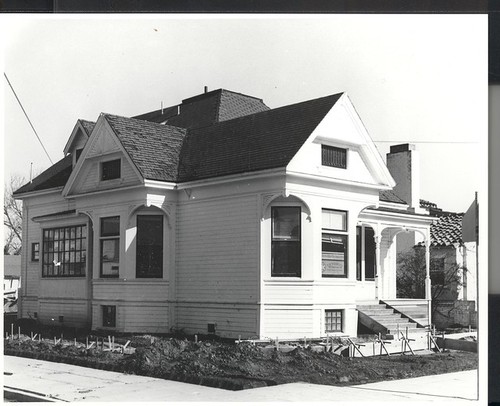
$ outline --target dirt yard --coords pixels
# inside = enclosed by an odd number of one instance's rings
[[[477,354],[455,351],[425,355],[405,355],[381,356],[366,358],[352,358],[344,357],[328,352],[316,352],[307,347],[298,347],[288,352],[277,351],[271,347],[265,348],[243,342],[238,344],[213,340],[192,341],[174,338],[152,338],[148,336],[131,338],[131,346],[135,347],[133,354],[124,354],[93,348],[87,349],[85,343],[75,345],[73,341],[64,341],[55,345],[53,340],[33,341],[28,336],[21,336],[21,339],[4,340],[5,354],[37,358],[129,373],[235,389],[296,382],[306,382],[331,385],[352,385],[378,381],[398,379],[474,369],[478,366]]]

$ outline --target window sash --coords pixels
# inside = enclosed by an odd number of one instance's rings
[[[111,239],[101,239],[100,244],[100,276],[104,278],[105,277],[118,277],[119,273],[119,251],[120,249],[119,238],[113,238]]]
[[[334,332],[343,332],[343,310],[325,310],[325,333]]]
[[[322,228],[325,229],[337,231],[342,231],[347,232],[347,211],[340,210],[326,209],[322,209]]]
[[[39,261],[40,255],[40,243],[36,242],[32,244],[31,257],[31,261]]]
[[[102,237],[115,236],[119,236],[120,234],[120,216],[114,216],[110,217],[107,217],[101,218],[100,223],[101,227],[100,232],[100,236]]]
[[[103,327],[116,327],[116,306],[103,305],[102,308],[102,323]]]
[[[348,247],[347,235],[338,234],[322,233],[322,277],[347,277]]]
[[[136,258],[136,278],[163,278],[163,215],[137,215],[137,235]]]
[[[86,225],[77,225],[43,230],[42,251],[42,277],[78,277],[85,276],[86,268]]]
[[[284,277],[301,277],[301,207],[295,207],[277,206],[271,208],[271,221],[272,225],[271,236],[271,276]]]

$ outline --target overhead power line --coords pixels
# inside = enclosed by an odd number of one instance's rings
[[[398,140],[373,140],[373,142],[378,143],[405,143],[426,144],[479,144],[479,142],[477,141],[431,141],[409,140],[404,140],[406,141]]]
[[[47,156],[52,165],[54,163],[53,162],[44,145],[33,125],[21,102],[18,97],[6,74],[4,71],[4,76],[12,91],[21,108],[36,136]]]

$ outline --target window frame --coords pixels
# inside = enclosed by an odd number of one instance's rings
[[[321,165],[323,166],[342,169],[347,169],[348,161],[348,148],[337,147],[331,145],[321,144]],[[333,156],[339,153],[340,153],[344,156],[339,157]],[[331,160],[329,160],[327,156],[328,154],[332,155]]]
[[[42,278],[57,278],[59,277],[68,278],[86,277],[88,240],[87,228],[87,224],[72,224],[64,226],[47,228],[42,228],[42,250],[41,254],[42,258]],[[78,256],[80,261],[75,261]],[[72,234],[73,228],[75,232]]]
[[[345,215],[344,223],[344,227],[340,228],[333,228],[325,227],[322,219],[321,238],[321,278],[348,278],[349,248],[348,223],[349,222],[348,215],[348,211],[344,210],[326,208],[322,208],[321,212],[323,217],[323,212],[332,212],[341,213]],[[324,253],[330,251],[324,251],[323,243],[325,243],[324,238],[325,235],[329,235],[333,237],[339,237],[343,241],[344,253],[344,266],[343,273],[338,275],[326,274],[325,273],[324,261],[326,260]]]
[[[100,218],[99,249],[99,277],[108,279],[109,278],[118,278],[120,270],[120,236],[121,218],[118,214],[118,216],[109,216]],[[115,261],[103,261],[103,250],[104,244],[109,241],[113,241],[115,244],[116,257],[112,257]],[[105,220],[115,219],[118,218],[118,233],[103,233],[103,224]],[[103,264],[106,262],[118,262],[118,269],[116,270],[116,274],[103,274]]]
[[[163,278],[164,264],[164,248],[165,243],[164,232],[165,229],[164,224],[164,218],[163,214],[138,214],[136,217],[137,234],[136,235],[136,278],[141,279],[150,278],[161,279]],[[161,247],[161,253],[160,270],[158,273],[139,275],[139,264],[140,246]],[[139,244],[140,233],[139,226],[139,219],[142,217],[155,217],[160,220],[161,228],[161,244],[152,244],[148,245],[144,244]]]
[[[302,207],[300,206],[277,205],[271,207],[271,261],[271,277],[284,278],[288,277],[295,278],[301,278],[302,274]],[[279,238],[274,236],[275,224],[275,212],[280,209],[293,209],[297,211],[298,227],[297,237],[294,239],[287,239]],[[288,273],[277,273],[275,270],[275,266],[276,252],[280,245],[283,247],[289,246],[291,250],[295,246],[297,258],[296,271]]]
[[[344,309],[324,309],[324,328],[325,334],[334,333],[344,333]],[[328,329],[328,327],[338,326],[339,322],[338,324],[337,320],[340,319],[340,329]],[[327,315],[330,313],[337,313],[334,317]]]
[[[32,242],[31,245],[31,262],[39,262],[40,258],[40,242]]]
[[[100,164],[100,181],[104,181],[102,182],[109,181],[119,179],[121,179],[122,166],[121,162],[121,158],[115,158],[117,159],[113,159],[105,161],[101,161]],[[114,164],[118,162],[118,166],[113,168],[113,167],[110,168],[111,174],[107,174],[107,173],[109,169],[106,169],[105,166]],[[117,171],[117,176],[113,172],[113,171]]]
[[[117,312],[116,305],[101,305],[102,327],[105,328],[116,328],[116,316]],[[108,309],[112,311],[109,314],[105,311]],[[107,320],[109,316],[111,316],[111,318],[108,322]]]

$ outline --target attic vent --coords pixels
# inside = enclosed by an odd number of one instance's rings
[[[322,165],[327,166],[346,169],[347,150],[343,148],[334,147],[330,146],[322,145]]]

